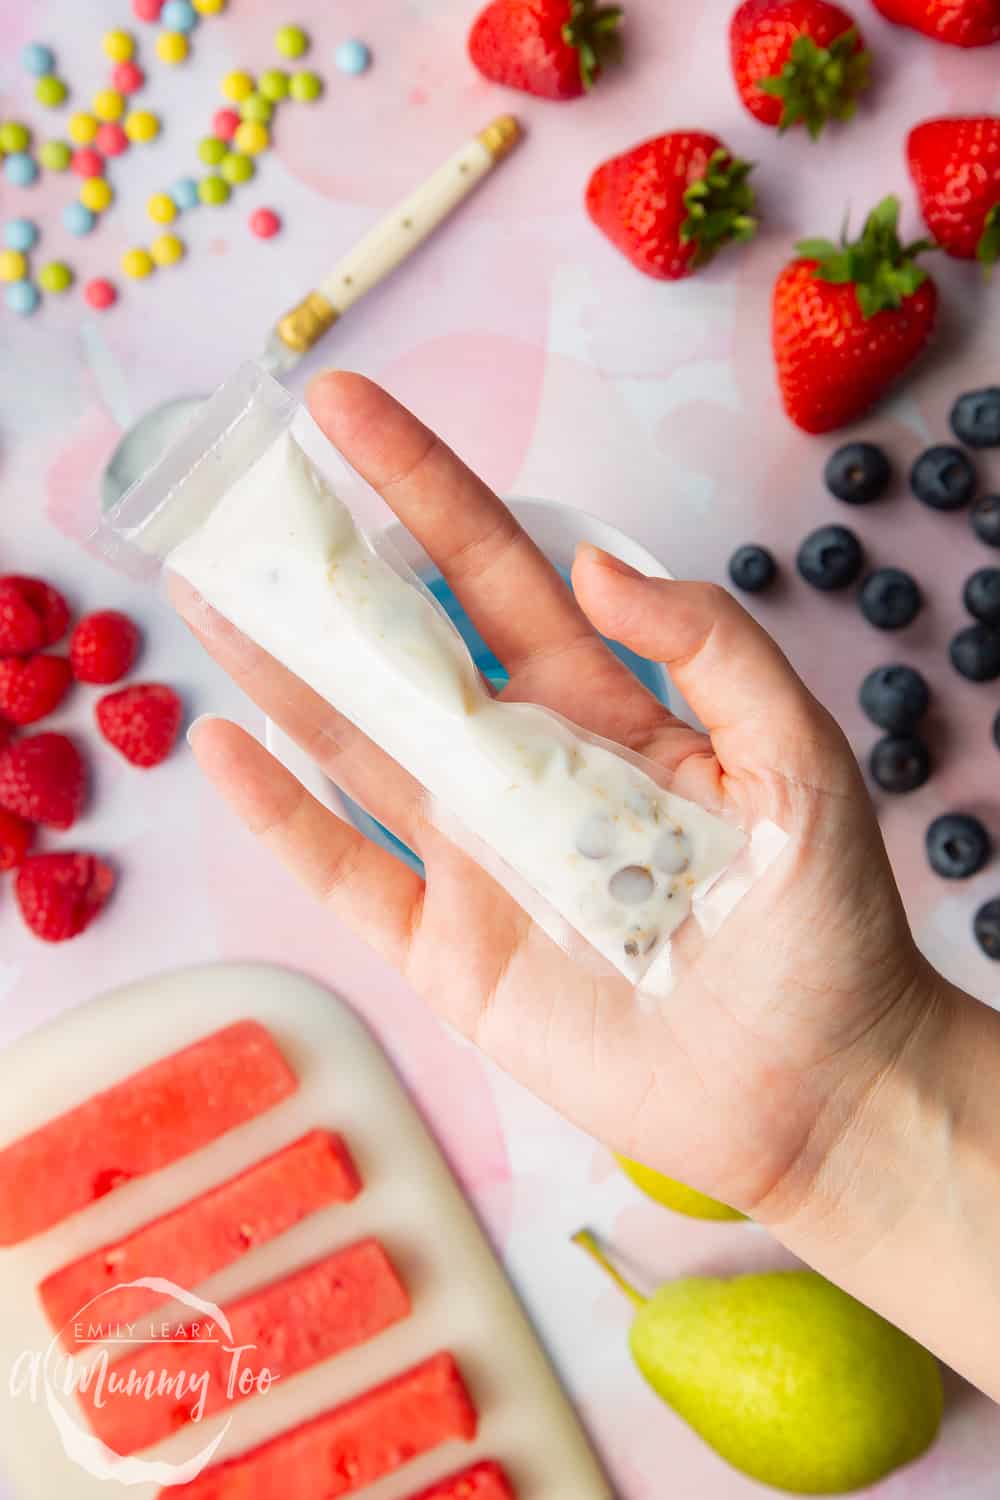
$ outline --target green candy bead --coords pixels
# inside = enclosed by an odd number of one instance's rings
[[[317,74],[309,71],[302,71],[294,74],[291,79],[290,86],[291,95],[297,102],[313,102],[321,96],[323,89],[322,81]]]
[[[66,101],[68,94],[68,88],[64,81],[54,75],[49,75],[38,79],[35,86],[35,96],[39,104],[47,108],[56,108]]]
[[[64,292],[72,285],[74,278],[71,268],[63,262],[53,261],[40,268],[37,278],[43,290],[51,294],[60,294]]]
[[[270,122],[273,112],[273,104],[262,94],[256,91],[242,101],[239,107],[242,119],[254,121],[265,124]]]
[[[255,164],[251,157],[237,152],[230,152],[224,158],[219,169],[222,176],[229,184],[236,185],[246,182],[254,176],[256,169]]]
[[[221,177],[213,175],[203,178],[198,185],[198,191],[201,202],[210,205],[220,205],[225,203],[230,195],[230,185]]]
[[[201,140],[198,147],[198,157],[206,166],[218,166],[226,155],[228,148],[226,142],[216,137],[208,136]]]
[[[302,56],[307,50],[309,46],[309,38],[304,29],[296,25],[284,25],[279,28],[275,36],[275,44],[278,51],[282,56],[292,59]]]
[[[288,97],[290,81],[288,74],[279,69],[270,69],[263,71],[258,80],[258,90],[266,99],[272,102],[280,102]]]
[[[42,166],[48,171],[61,172],[67,170],[71,163],[72,151],[68,144],[59,140],[52,140],[43,143],[39,148],[38,155]]]
[[[0,125],[0,150],[6,153],[19,153],[28,150],[31,138],[31,133],[25,125],[16,121],[8,121]]]

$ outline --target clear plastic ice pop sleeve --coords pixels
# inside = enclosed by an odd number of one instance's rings
[[[174,444],[109,514],[99,544],[150,575],[162,570],[184,581],[207,608],[277,660],[407,771],[422,788],[422,816],[478,862],[574,959],[606,972],[616,971],[643,991],[667,992],[677,974],[674,934],[689,919],[710,934],[774,856],[784,836],[771,826],[745,830],[670,791],[665,769],[538,706],[496,697],[478,673],[463,639],[426,586],[379,536],[364,533],[328,477],[347,469],[299,404],[258,366],[248,365],[220,388]]]

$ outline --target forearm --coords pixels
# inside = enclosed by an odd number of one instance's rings
[[[1000,1395],[1000,1015],[934,976],[923,995],[904,1007],[868,1046],[869,1076],[858,1078],[850,1068],[800,1162],[760,1214],[775,1234],[799,1256],[921,1342],[992,1397]]]

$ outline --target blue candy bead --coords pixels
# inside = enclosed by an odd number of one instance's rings
[[[47,76],[53,73],[55,66],[55,58],[51,48],[36,42],[32,42],[25,45],[22,50],[21,57],[23,67],[30,74],[37,77]]]
[[[170,31],[181,32],[190,32],[198,23],[199,17],[189,0],[168,0],[161,11],[160,20],[164,28]]]
[[[38,177],[38,167],[33,158],[26,152],[16,152],[9,155],[4,162],[4,173],[8,181],[15,186],[27,186],[33,183]]]
[[[169,190],[169,195],[179,210],[183,212],[199,205],[200,201],[197,180],[187,177],[178,180]]]
[[[352,39],[343,42],[337,47],[335,55],[335,64],[340,71],[348,74],[355,75],[362,74],[371,64],[371,53],[369,48],[363,41]]]
[[[96,215],[80,201],[71,201],[63,209],[63,220],[65,228],[75,236],[83,236],[89,234],[96,225]]]
[[[23,253],[28,252],[38,240],[38,227],[31,221],[24,218],[18,218],[10,221],[5,225],[3,235],[5,247]]]
[[[12,312],[25,316],[31,314],[39,304],[40,298],[37,288],[30,281],[22,280],[7,285],[4,292],[4,297],[7,308]]]

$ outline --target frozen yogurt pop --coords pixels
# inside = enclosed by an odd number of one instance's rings
[[[575,933],[635,984],[641,981],[703,889],[735,859],[745,842],[743,831],[661,787],[641,762],[538,706],[493,698],[457,631],[418,579],[369,540],[285,423],[277,435],[237,433],[247,460],[235,465],[225,451],[240,423],[172,491],[147,524],[130,530],[141,546],[150,547],[216,611],[305,682],[417,779],[427,793],[426,816],[466,848],[568,949]],[[156,469],[141,484],[156,488]]]

